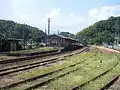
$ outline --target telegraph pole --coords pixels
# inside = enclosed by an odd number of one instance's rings
[[[48,18],[48,36],[50,33],[50,18]]]
[[[60,33],[58,28],[58,30],[58,36]]]
[[[47,31],[45,27],[45,34],[47,34]]]
[[[116,43],[118,46],[119,42],[120,34],[119,36],[120,30],[119,22],[120,22],[118,19],[115,23],[115,31],[116,29],[115,36],[116,41],[117,39]]]
[[[22,31],[23,31],[22,34],[23,32],[23,47],[25,50],[25,36],[24,35],[25,31],[24,33],[24,27]]]

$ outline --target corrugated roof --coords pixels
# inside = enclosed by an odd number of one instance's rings
[[[76,41],[78,40],[68,37],[67,37],[60,35],[52,34],[54,35],[48,35],[51,36],[57,36],[62,38],[71,40]]]
[[[8,40],[12,40],[17,41],[22,41],[22,39],[10,38],[6,39]]]

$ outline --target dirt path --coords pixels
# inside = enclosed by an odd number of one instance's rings
[[[110,48],[106,48],[102,46],[96,46],[97,48],[104,52],[109,53],[115,53],[120,54],[120,51],[111,49]]]

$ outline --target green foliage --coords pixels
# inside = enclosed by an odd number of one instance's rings
[[[76,38],[79,39],[80,42],[90,44],[98,44],[100,45],[104,42],[109,43],[113,43],[114,41],[114,37],[117,32],[117,34],[120,33],[120,23],[119,25],[120,21],[120,17],[111,17],[107,20],[103,20],[95,23],[95,24],[88,27],[77,33]]]
[[[37,79],[26,82],[19,84],[14,87],[9,88],[9,90],[23,90],[36,85],[40,85],[41,83],[47,81],[42,86],[36,87],[33,89],[40,90],[70,90],[74,87],[78,86],[80,90],[82,90],[81,88],[85,89],[86,90],[97,90],[104,86],[106,84],[112,79],[113,79],[114,74],[116,76],[118,76],[120,71],[119,70],[120,65],[118,56],[116,54],[110,53],[106,53],[99,51],[99,49],[93,46],[91,51],[89,52],[85,52],[80,54],[65,58],[64,62],[62,63],[58,63],[49,67],[44,67],[39,69],[33,70],[32,70],[29,72],[24,73],[21,75],[16,76],[16,79],[20,80],[24,80],[26,79],[43,75],[48,74],[48,75],[41,78],[37,78]],[[99,87],[100,85],[100,88],[96,88]],[[56,72],[53,71],[58,71]],[[50,72],[55,72],[53,73]],[[47,73],[52,73],[50,74]],[[95,85],[94,87],[92,86]],[[102,87],[101,85],[102,83]],[[105,73],[106,72],[108,73]],[[99,86],[96,86],[97,85]],[[85,87],[82,87],[83,86]]]
[[[57,78],[46,84],[45,85],[46,87],[43,86],[38,88],[40,90],[70,90],[74,87],[82,85],[90,81],[91,81],[102,74],[115,66],[119,61],[117,57],[117,56],[109,54],[103,53],[104,54],[97,53],[92,56],[87,58],[85,62],[78,64],[78,66],[74,66],[74,68],[77,67],[75,68],[79,68],[73,72],[70,72],[70,73],[58,78]],[[77,59],[80,60],[80,55],[76,60],[72,58],[73,61],[76,61]],[[93,90],[91,89],[84,89],[87,90]],[[99,62],[102,60],[102,63]],[[81,88],[80,90],[82,90]]]
[[[80,87],[79,90],[83,90],[84,87],[84,90],[98,90],[103,87],[105,87],[105,85],[106,85],[110,82],[116,77],[120,74],[119,73],[120,63],[118,63],[114,68],[107,73],[102,76],[97,78],[97,79],[94,80],[89,82],[90,83],[83,85],[85,86]]]
[[[60,32],[60,35],[67,37],[74,38],[76,36],[74,34],[67,32]]]
[[[10,52],[11,53],[31,53],[40,52],[44,52],[57,50],[59,49],[52,47],[38,47],[40,48],[31,49],[31,48],[27,50],[14,51]]]
[[[34,70],[30,72],[27,72],[23,74],[18,76],[17,78],[30,78],[34,76],[38,76],[39,74],[39,76],[45,74],[59,70],[65,68],[72,66],[70,65],[75,65],[80,62],[83,62],[85,59],[90,57],[94,55],[94,53],[88,52],[87,53],[83,53],[76,56],[72,56],[72,57],[65,58],[65,62],[62,64],[57,64],[50,67],[45,67],[42,69]],[[82,58],[80,60],[77,58]]]
[[[45,34],[46,35],[43,31],[38,29],[39,28],[32,27],[28,25],[24,24],[19,24],[15,22],[6,20],[0,20],[0,38],[7,38],[5,39],[9,38],[24,39],[26,41],[33,40],[33,42],[40,42],[43,37],[44,39]]]

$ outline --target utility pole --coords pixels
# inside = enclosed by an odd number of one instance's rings
[[[25,40],[24,31],[24,27],[22,31],[23,31],[23,47],[25,50]]]
[[[58,36],[60,33],[58,28],[58,30]]]
[[[47,34],[47,31],[45,27],[45,34]]]
[[[116,44],[118,45],[120,41],[119,40],[120,36],[119,32],[120,34],[120,28],[119,23],[120,21],[118,19],[115,23],[115,30],[116,30],[115,34]]]
[[[50,18],[48,18],[48,36],[50,33]]]

